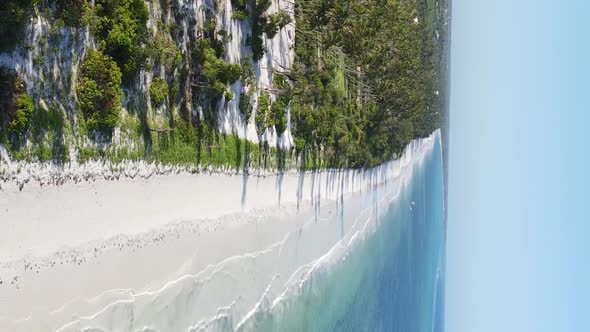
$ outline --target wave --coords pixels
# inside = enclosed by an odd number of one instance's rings
[[[377,207],[367,219],[360,214],[358,221],[365,221],[352,231],[326,254],[302,269],[307,270],[292,282],[281,296],[275,299],[271,306],[257,305],[256,312],[250,313],[238,327],[238,331],[280,331],[321,330],[356,330],[360,328],[368,330],[389,330],[375,322],[359,322],[354,320],[378,320],[382,317],[371,317],[370,310],[358,312],[351,308],[359,303],[375,301],[380,295],[371,293],[371,289],[380,286],[370,285],[369,279],[378,278],[382,273],[380,263],[389,262],[379,255],[388,255],[382,251],[397,251],[396,247],[400,242],[392,234],[402,235],[401,224],[413,221],[406,216],[399,217],[399,211],[404,209],[404,204],[409,202],[408,209],[412,212],[415,202],[409,198],[401,199],[402,195],[408,196],[409,177],[404,179],[396,192],[387,192],[384,198],[376,204],[383,213],[377,213]],[[426,297],[432,297],[432,305],[431,318],[433,331],[439,324],[436,315],[437,302],[439,298],[439,284],[440,272],[443,267],[444,241],[437,245],[439,238],[434,241],[434,252],[443,252],[438,257],[434,275],[430,276],[426,274],[425,278],[434,279],[434,293],[425,293]],[[433,229],[442,229],[442,211],[432,211],[434,223]],[[421,309],[408,303],[407,306],[418,315]],[[433,190],[439,194],[442,200],[442,186]],[[381,248],[377,245],[381,240],[388,243]],[[387,308],[378,308],[385,311],[384,315],[390,315]],[[419,257],[427,260],[431,257]],[[395,277],[388,274],[386,278]],[[413,320],[410,316],[403,318]]]
[[[222,330],[240,330],[247,327],[250,317],[255,317],[260,313],[280,307],[284,301],[293,297],[316,274],[337,263],[340,258],[345,258],[354,243],[364,235],[370,227],[372,219],[367,217],[361,224],[361,230],[356,231],[330,249],[328,253],[297,268],[286,282],[281,282],[282,273],[273,273],[273,267],[280,263],[286,251],[295,248],[288,242],[295,243],[295,234],[287,234],[284,239],[261,251],[231,257],[196,274],[187,274],[169,282],[162,287],[153,291],[138,293],[127,293],[128,299],[113,302],[92,316],[83,317],[62,327],[58,331],[77,331],[91,328],[97,331],[128,331],[148,328],[158,331],[179,331],[184,330],[193,331]],[[235,294],[242,294],[231,300],[230,305],[219,306],[212,315],[197,315],[189,313],[200,311],[211,298],[219,297],[220,292],[227,293],[226,302]],[[244,317],[240,319],[240,312],[244,312],[248,305],[257,294],[262,294]],[[254,288],[258,290],[248,295],[247,288]],[[359,219],[369,213],[371,209],[365,209]],[[265,282],[253,282],[254,278],[265,279]],[[192,323],[196,316],[201,317],[196,324]],[[232,283],[240,286],[231,286]]]
[[[436,132],[430,138],[412,143],[400,159],[387,165],[377,172],[367,172],[369,186],[364,186],[354,182],[357,177],[351,177],[351,184],[345,184],[346,178],[337,173],[311,174],[325,180],[330,185],[325,188],[323,202],[321,190],[311,191],[312,210],[307,211],[299,205],[286,204],[281,207],[295,209],[301,213],[295,217],[297,226],[285,233],[281,239],[256,251],[240,253],[203,268],[198,260],[199,253],[184,262],[167,282],[154,284],[141,291],[126,289],[109,290],[91,299],[77,298],[49,314],[71,319],[58,326],[57,331],[182,331],[249,330],[260,327],[261,322],[274,321],[278,313],[293,307],[304,293],[313,293],[315,285],[324,280],[345,261],[358,260],[354,253],[367,244],[384,222],[381,218],[389,212],[390,205],[398,199],[412,178],[414,171],[429,153],[440,134]],[[367,188],[360,194],[344,198],[345,188],[360,188]],[[180,223],[188,229],[196,226],[193,222]],[[83,307],[92,314],[85,314],[75,309]],[[266,224],[259,224],[264,230],[273,220],[266,220]],[[337,237],[333,233],[336,223],[339,230]],[[148,238],[159,237],[155,230]],[[261,219],[272,219],[270,213]],[[252,221],[255,228],[258,221]]]

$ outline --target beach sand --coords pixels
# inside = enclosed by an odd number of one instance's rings
[[[325,171],[309,173],[290,172],[271,175],[207,173],[191,174],[187,172],[110,180],[82,176],[83,181],[44,185],[31,179],[24,187],[18,182],[3,182],[0,198],[0,331],[77,331],[92,327],[97,331],[180,331],[206,329],[237,329],[248,316],[264,308],[275,305],[299,287],[312,271],[332,260],[345,258],[347,248],[378,220],[380,209],[394,199],[411,175],[412,169],[431,148],[437,131],[429,138],[413,142],[401,158],[370,170]]]

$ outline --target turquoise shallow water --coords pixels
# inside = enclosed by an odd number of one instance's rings
[[[437,136],[434,148],[414,170],[410,181],[402,190],[399,197],[390,204],[386,213],[378,222],[377,230],[351,250],[345,260],[339,262],[331,269],[314,274],[298,294],[290,297],[280,309],[257,313],[245,326],[244,330],[268,331],[443,331],[444,303],[444,238],[443,189],[443,170],[440,141]]]

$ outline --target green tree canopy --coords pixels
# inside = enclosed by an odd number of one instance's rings
[[[143,0],[96,0],[95,9],[95,13],[97,18],[96,27],[96,34],[101,43],[105,53],[111,56],[117,63],[121,69],[124,81],[129,82],[134,78],[137,72],[143,65],[146,57],[146,53],[144,47],[147,42],[148,32],[146,23],[149,17],[149,13]]]
[[[33,7],[37,2],[37,0],[2,0],[0,3],[0,51],[2,51],[15,46],[19,39],[22,38],[22,33],[24,29],[24,26],[30,19]]]
[[[114,128],[118,123],[122,106],[121,103],[123,93],[120,86],[122,74],[116,62],[109,55],[104,55],[98,51],[90,49],[86,54],[83,60],[79,73],[76,89],[77,99],[89,129],[108,130]]]

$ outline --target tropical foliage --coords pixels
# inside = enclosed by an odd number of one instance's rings
[[[157,106],[161,105],[164,101],[168,94],[168,86],[167,82],[163,79],[156,76],[151,82],[151,84],[149,88],[150,98],[153,104]]]
[[[0,51],[13,47],[23,36],[24,26],[31,21],[33,13],[46,19],[54,36],[61,36],[65,26],[78,38],[81,27],[88,27],[96,43],[93,50],[86,50],[75,77],[63,79],[68,84],[74,83],[78,109],[41,105],[42,92],[31,90],[32,98],[16,73],[0,72],[0,125],[2,142],[32,141],[37,160],[66,160],[64,128],[70,124],[78,127],[73,135],[109,131],[116,127],[140,149],[132,151],[124,148],[109,152],[76,140],[80,161],[105,157],[115,160],[145,158],[168,162],[226,162],[238,157],[246,165],[242,147],[258,157],[258,165],[265,165],[273,150],[277,158],[297,160],[302,168],[331,167],[370,167],[398,155],[411,139],[425,136],[442,125],[446,101],[438,93],[444,83],[438,29],[444,34],[444,29],[438,20],[440,13],[437,3],[446,8],[446,0],[316,0],[294,1],[294,13],[271,7],[271,0],[232,0],[232,17],[251,29],[251,34],[244,36],[246,49],[239,64],[228,62],[225,48],[234,36],[217,22],[222,5],[216,1],[202,8],[204,22],[190,16],[175,1],[153,0],[5,0],[0,3]],[[253,121],[259,136],[273,126],[279,136],[287,130],[289,112],[295,147],[292,151],[281,151],[264,144],[256,149],[236,137],[221,135],[218,130],[218,109],[233,100],[246,122]],[[275,36],[295,18],[295,60],[290,68],[275,67],[269,76],[272,82],[265,84],[256,81],[255,70],[269,66],[260,62],[265,52],[265,39]],[[147,89],[148,96],[136,93],[140,77],[144,84],[150,76],[154,77]],[[124,89],[127,115],[120,117]],[[149,7],[162,15],[151,18],[148,29]],[[38,52],[34,61],[37,66],[42,63],[43,52]],[[149,101],[159,109],[156,115],[148,105]],[[39,40],[39,44],[48,45],[44,35]]]
[[[149,16],[144,0],[96,0],[94,11],[95,18],[93,24],[94,31],[100,42],[101,49],[115,60],[122,72],[124,81],[129,82],[134,78],[138,70],[143,66],[146,56],[145,47],[148,37],[148,32],[146,23]]]
[[[22,133],[26,128],[30,118],[34,110],[34,104],[32,98],[28,94],[24,93],[17,98],[15,111],[16,110],[14,119],[9,123],[8,130],[14,133]]]
[[[25,84],[14,71],[0,67],[0,130],[5,130],[12,135],[18,136],[26,130],[35,108],[33,100],[26,92]]]
[[[115,61],[110,57],[94,50],[88,50],[84,58],[80,71],[76,88],[76,92],[80,108],[86,121],[86,124],[89,129],[109,130],[115,127],[119,121],[121,108],[121,101],[123,94],[121,87],[121,72]]]
[[[284,10],[280,10],[277,14],[268,14],[266,13],[270,6],[271,2],[270,0],[255,0],[254,9],[251,14],[252,33],[251,46],[253,56],[253,60],[257,61],[261,59],[265,52],[263,38],[263,34],[266,34],[268,38],[273,38],[278,31],[280,29],[291,22],[291,18]]]
[[[211,113],[216,110],[215,106],[224,95],[226,100],[232,99],[234,97],[227,88],[227,84],[232,84],[241,78],[242,74],[242,67],[238,64],[227,63],[223,60],[224,52],[223,46],[213,37],[199,39],[193,49],[192,56],[193,63],[195,70],[193,85],[202,105]],[[212,113],[207,120],[212,121],[215,117]],[[214,37],[214,32],[209,35]]]
[[[91,9],[87,1],[88,0],[58,0],[60,1],[55,1],[56,5],[57,13],[57,17],[64,22],[64,24],[68,26],[77,27],[81,26],[84,22],[86,16],[91,14]]]
[[[296,1],[296,61],[288,76],[293,84],[292,118],[298,149],[306,156],[318,156],[319,150],[330,165],[341,167],[362,167],[380,163],[400,152],[411,139],[427,135],[439,125],[437,114],[441,111],[440,105],[434,97],[437,84],[432,56],[426,53],[428,38],[423,37],[427,32],[419,22],[418,1],[341,0],[325,1]]]

